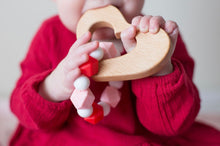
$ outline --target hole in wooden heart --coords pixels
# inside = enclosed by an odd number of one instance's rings
[[[92,41],[96,40],[100,42],[109,42],[113,43],[115,47],[120,53],[121,54],[125,54],[127,53],[125,49],[124,45],[121,40],[120,38],[116,38],[114,31],[111,27],[103,27],[96,28],[96,31],[93,26],[90,30],[91,31],[92,29]],[[135,44],[134,48],[135,48],[137,44]],[[106,24],[104,25],[106,26]]]

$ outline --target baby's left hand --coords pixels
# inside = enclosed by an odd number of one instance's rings
[[[127,52],[131,51],[136,45],[136,41],[135,38],[137,30],[144,33],[148,32],[152,33],[156,33],[158,32],[160,28],[164,29],[169,36],[171,41],[171,50],[173,53],[176,45],[176,44],[178,33],[179,32],[177,24],[173,21],[166,21],[160,16],[153,16],[147,15],[145,16],[138,16],[133,18],[131,27],[125,30],[121,33],[121,39],[123,43],[124,47]],[[159,76],[168,74],[172,72],[173,71],[173,67],[171,61],[171,57],[169,61],[165,67],[160,70],[155,76]]]

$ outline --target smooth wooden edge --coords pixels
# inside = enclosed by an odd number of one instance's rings
[[[154,34],[150,33],[138,33],[136,37],[137,43],[136,47],[130,52],[122,56],[114,58],[102,60],[99,64],[99,70],[98,74],[91,77],[96,81],[115,81],[132,80],[146,77],[156,73],[166,64],[172,53],[170,50],[170,40],[168,34],[164,30],[160,29],[158,33]],[[120,33],[131,25],[127,23],[122,15],[118,9],[112,6],[107,6],[107,7],[94,10],[90,10],[85,13],[79,21],[77,28],[77,39],[86,32],[89,31],[93,32],[96,29],[100,27],[109,27],[113,29],[117,38],[120,38]]]
[[[97,28],[104,27],[108,27],[113,29],[115,34],[116,38],[120,39],[120,33],[127,28],[128,28],[132,25],[128,23],[127,22],[119,10],[113,6],[109,5],[109,6],[102,8],[89,10],[85,12],[78,22],[76,31],[77,37],[78,38],[88,31],[94,32]]]

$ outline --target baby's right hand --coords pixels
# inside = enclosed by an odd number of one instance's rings
[[[79,66],[84,63],[88,61],[88,55],[99,47],[99,43],[97,41],[89,42],[91,38],[91,33],[87,32],[73,44],[69,51],[67,55],[58,65],[55,69],[44,81],[40,86],[39,90],[39,94],[45,98],[46,99],[52,101],[57,102],[69,99],[70,96],[74,89],[73,83],[78,76],[79,78],[80,72]]]

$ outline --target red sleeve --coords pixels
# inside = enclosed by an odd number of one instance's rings
[[[172,63],[174,67],[174,71],[170,74],[164,76],[156,77],[150,77],[142,79],[132,81],[132,89],[136,97],[136,107],[138,116],[140,121],[145,128],[157,134],[162,135],[170,136],[180,134],[191,126],[195,119],[200,107],[200,101],[198,92],[192,80],[193,71],[194,63],[192,59],[188,54],[185,46],[180,36],[179,36],[174,54],[172,58]]]
[[[53,69],[51,66],[51,59],[49,54],[51,50],[50,49],[50,44],[52,40],[52,35],[50,36],[52,31],[45,22],[39,30],[35,36],[33,40],[26,56],[24,60],[22,61],[21,66],[22,73],[20,78],[17,83],[15,88],[12,93],[11,98],[11,102],[10,104],[12,112],[17,116],[19,120],[22,125],[28,128],[35,129],[46,129],[55,128],[61,126],[67,119],[70,112],[71,106],[71,101],[65,101],[60,103],[56,103],[50,102],[46,100],[38,94],[38,89],[39,85]]]

